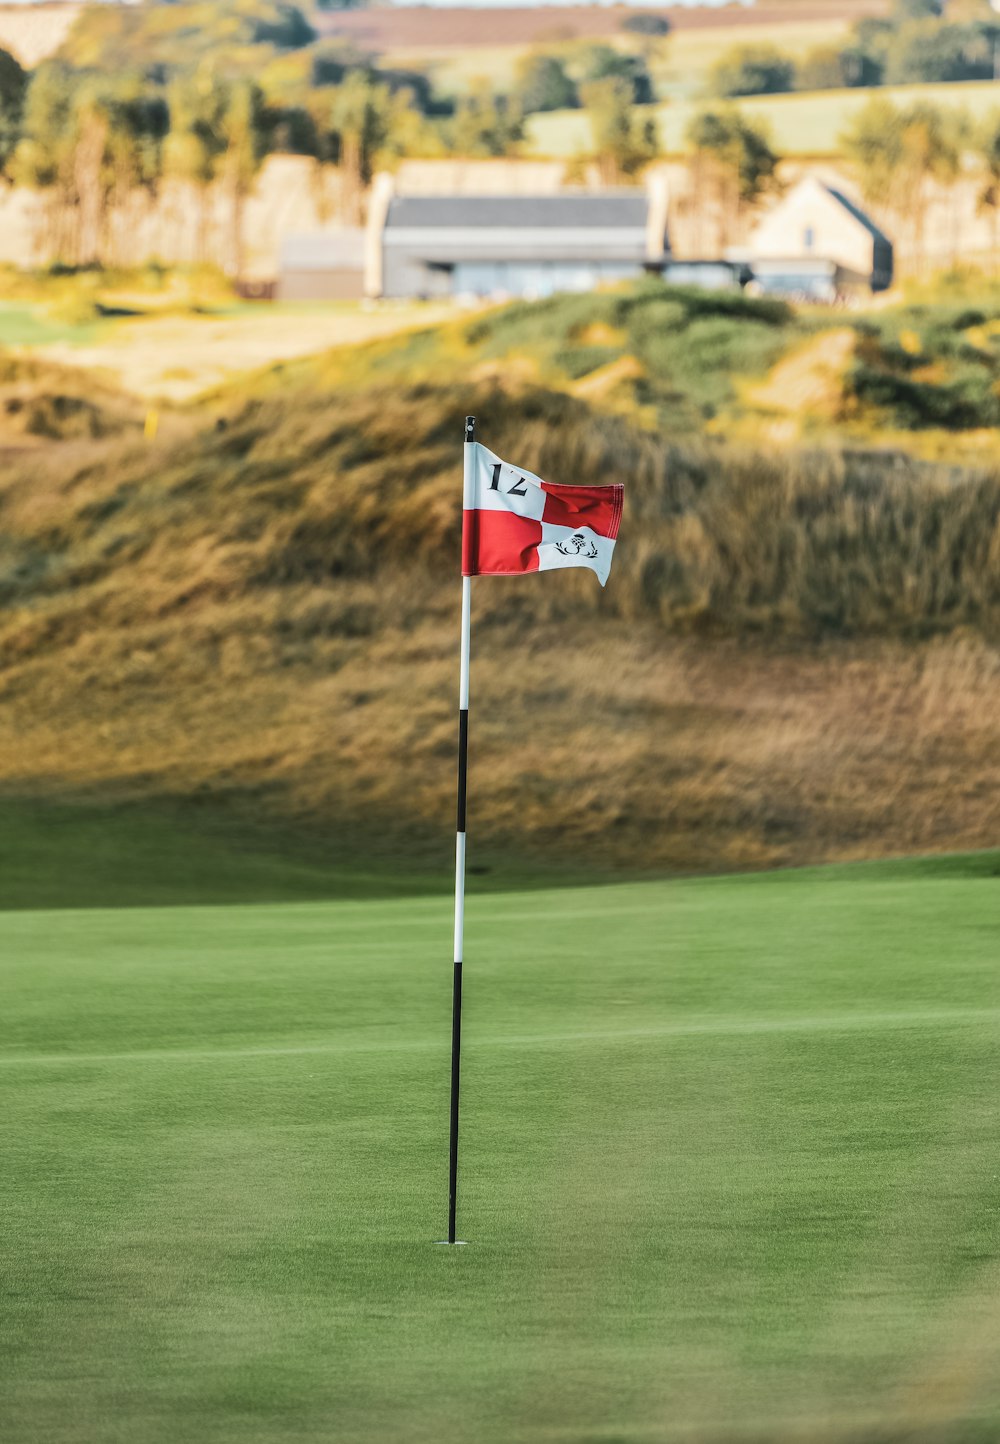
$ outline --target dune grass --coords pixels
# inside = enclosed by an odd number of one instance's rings
[[[18,913],[2,915],[4,1133],[0,1428],[6,1444],[189,1440],[193,1444],[335,1438],[355,1443],[579,1440],[986,1442],[1000,1427],[994,1344],[998,1324],[995,1154],[998,1147],[996,897],[1000,857],[673,883],[471,897],[468,924],[461,1226],[467,1249],[434,1247],[444,1225],[450,966],[446,899]]]
[[[9,468],[0,486],[0,779],[10,797],[233,808],[256,842],[269,825],[319,838],[319,857],[422,874],[446,866],[454,804],[456,623],[462,418],[471,405],[492,448],[556,482],[626,481],[627,507],[612,583],[604,593],[584,574],[475,584],[474,821],[491,870],[545,858],[593,868],[713,870],[985,845],[997,838],[998,757],[992,720],[1000,701],[996,543],[1000,497],[996,477],[869,455],[739,453],[700,443],[670,445],[577,399],[531,385],[331,387],[315,376],[230,404],[215,426],[154,445],[116,442]]]

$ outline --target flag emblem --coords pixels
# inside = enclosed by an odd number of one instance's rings
[[[565,556],[582,556],[590,561],[598,558],[598,552],[593,537],[588,538],[582,533],[578,532],[565,542],[561,541],[556,543],[557,550]]]
[[[622,512],[623,492],[622,485],[577,486],[546,483],[532,473],[504,462],[479,443],[471,443],[471,475],[467,484],[463,532],[463,575],[514,575],[574,566],[585,566],[596,573],[603,587],[608,579]]]

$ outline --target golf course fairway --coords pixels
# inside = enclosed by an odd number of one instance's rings
[[[2,913],[0,1260],[0,1439],[16,1444],[276,1444],[302,1440],[355,1444],[533,1444],[537,1441],[984,1441],[1000,1438],[1000,856],[980,856],[659,883],[469,895],[467,918],[459,1232],[467,1248],[438,1247],[446,1222],[451,963],[448,897]]]

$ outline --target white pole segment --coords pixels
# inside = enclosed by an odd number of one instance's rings
[[[460,666],[460,709],[467,710],[469,705],[470,660],[471,650],[471,577],[462,577],[461,655]],[[473,449],[466,445],[466,454]]]
[[[454,961],[460,964],[463,960],[464,922],[464,901],[466,850],[466,833],[458,832],[456,839],[456,876],[454,926]]]

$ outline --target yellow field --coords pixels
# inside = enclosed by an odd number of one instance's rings
[[[739,102],[746,115],[765,121],[770,127],[773,144],[782,155],[838,155],[840,137],[852,118],[874,93],[904,104],[922,98],[940,105],[966,109],[975,120],[1000,105],[1000,84],[993,82],[974,82],[959,84],[913,85],[867,90],[847,90],[755,97]],[[527,152],[533,156],[566,157],[588,152],[593,144],[588,120],[581,111],[563,111],[534,116],[528,122]],[[690,118],[701,102],[690,100],[656,107],[662,145],[666,153],[680,153],[686,149],[685,134]]]

